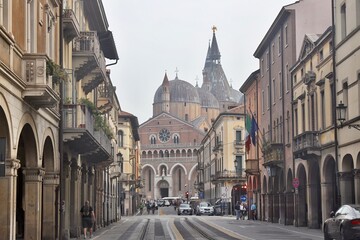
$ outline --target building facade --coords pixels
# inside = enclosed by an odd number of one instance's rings
[[[294,163],[296,178],[299,179],[299,185],[295,191],[295,216],[298,226],[307,226],[310,228],[321,228],[322,224],[329,215],[330,211],[336,209],[337,204],[336,165],[335,156],[336,152],[335,135],[334,101],[333,62],[332,28],[330,27],[322,34],[305,34],[303,43],[298,60],[290,70],[293,82],[293,98],[292,102],[293,108],[293,124],[294,134],[293,143]]]
[[[70,1],[34,1],[4,1],[0,13],[1,64],[0,103],[0,161],[1,169],[0,182],[2,189],[1,197],[3,201],[0,232],[5,239],[64,239],[80,236],[82,231],[80,209],[85,200],[89,200],[95,211],[97,229],[120,219],[120,168],[115,166],[118,151],[117,142],[118,117],[120,105],[110,78],[110,71],[106,65],[106,61],[118,59],[114,41],[100,0],[81,1],[77,0]]]
[[[214,203],[220,201],[226,203],[222,210],[222,214],[231,214],[233,207],[237,201],[246,202],[242,197],[246,196],[246,190],[247,180],[245,154],[245,115],[243,112],[243,105],[240,105],[220,114],[213,122],[211,127],[201,142],[201,146],[198,152],[198,164],[197,169],[198,175],[197,184],[197,188],[202,198]]]
[[[337,118],[338,122],[338,130],[337,134],[338,150],[337,161],[339,190],[338,194],[341,204],[352,203],[360,204],[360,170],[360,151],[359,153],[360,141],[359,133],[360,127],[360,105],[359,101],[360,85],[359,52],[359,38],[360,34],[359,30],[360,22],[360,5],[359,1],[352,0],[340,1],[335,0],[334,3],[335,35],[335,47],[336,51],[335,60],[335,76],[336,106],[339,108],[343,104],[341,109],[345,110],[341,116]]]
[[[258,118],[261,123],[259,127],[261,134],[261,150],[265,161],[261,167],[261,198],[263,214],[262,220],[279,223],[288,224],[293,222],[297,218],[286,212],[292,212],[292,204],[286,204],[292,201],[292,194],[286,194],[291,192],[293,188],[292,181],[297,176],[293,165],[292,129],[291,92],[291,79],[289,75],[289,69],[292,67],[299,55],[304,34],[309,32],[312,33],[324,32],[327,27],[331,25],[331,3],[326,1],[303,0],[283,7],[253,55],[259,59],[260,72],[259,87],[260,100]]]
[[[165,74],[163,81],[155,93],[153,107],[153,117],[140,126],[139,131],[141,142],[141,154],[142,176],[145,184],[144,193],[144,198],[149,199],[156,199],[168,196],[184,197],[186,192],[191,196],[197,196],[198,192],[197,169],[197,156],[201,141],[219,114],[230,107],[239,105],[241,101],[241,93],[232,89],[227,80],[221,65],[221,57],[215,33],[216,28],[214,26],[212,41],[208,48],[203,71],[203,83],[201,87],[192,85],[176,76],[174,80],[169,80],[167,74]]]

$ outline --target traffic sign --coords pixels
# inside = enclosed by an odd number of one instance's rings
[[[246,202],[247,198],[246,195],[242,195],[240,198],[240,199],[242,202]]]
[[[292,184],[294,188],[298,188],[299,186],[299,179],[298,178],[294,178],[292,182]]]

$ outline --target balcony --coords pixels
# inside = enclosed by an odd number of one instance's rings
[[[284,160],[284,145],[283,143],[269,142],[264,142],[263,148],[262,149],[264,156],[264,166],[275,165],[282,165],[282,164]]]
[[[307,131],[305,132],[300,134],[294,137],[294,153],[295,157],[305,159],[309,159],[313,157],[319,157],[321,156],[320,149],[321,147],[318,136],[319,136],[319,132],[317,131]]]
[[[65,38],[67,42],[69,42],[75,38],[80,36],[80,28],[79,23],[77,19],[75,14],[72,9],[65,9],[64,8],[62,18],[63,16],[63,30],[64,38]]]
[[[80,37],[75,38],[73,42],[73,64],[75,72],[76,80],[78,81],[82,80],[81,85],[86,95],[87,94],[97,87],[101,83],[106,79],[106,73],[105,58],[101,49],[99,39],[96,32],[92,31],[85,32],[80,32]]]
[[[97,106],[98,109],[102,114],[107,113],[112,110],[113,106],[113,95],[115,90],[114,87],[110,86],[107,85],[103,83],[97,89],[98,93]]]
[[[213,148],[213,152],[216,152],[224,150],[223,149],[223,145],[222,141],[217,141],[219,142],[216,142],[214,147]]]
[[[238,151],[240,151],[244,149],[244,143],[245,145],[244,141],[234,141],[234,148]]]
[[[111,142],[109,138],[105,133],[103,129],[97,129],[95,122],[95,117],[91,110],[87,106],[83,104],[71,104],[63,106],[64,115],[64,119],[63,123],[64,131],[63,137],[65,146],[68,146],[71,151],[77,154],[81,154],[88,162],[97,163],[105,161],[114,161],[111,158]]]
[[[245,172],[251,175],[259,175],[259,163],[258,159],[248,159],[244,160],[246,161],[246,168]]]
[[[47,76],[46,69],[46,63],[48,59],[46,55],[38,54],[24,54],[23,60],[25,67],[24,75],[25,83],[25,89],[22,93],[22,98],[28,103],[36,109],[43,108],[51,108],[56,106],[60,99],[58,88],[59,86],[52,81],[52,77]]]
[[[242,181],[246,181],[246,175],[245,171],[238,171],[223,170],[225,171],[220,171],[216,172],[216,174],[211,175],[211,182],[216,183],[233,181],[237,182]]]

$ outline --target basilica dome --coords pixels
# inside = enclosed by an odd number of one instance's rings
[[[172,80],[167,83],[169,83],[170,97],[170,102],[179,102],[196,103],[200,104],[201,103],[199,95],[195,87],[189,83],[180,79],[176,78],[175,80]],[[160,103],[163,102],[162,95],[163,97],[163,91],[164,89],[162,85],[157,89],[157,90],[154,97],[154,104]]]
[[[196,88],[200,98],[201,102],[201,106],[207,108],[215,108],[219,109],[219,103],[215,96],[210,92],[204,89],[198,87]]]

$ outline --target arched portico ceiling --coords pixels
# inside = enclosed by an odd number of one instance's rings
[[[30,124],[25,124],[22,128],[22,129],[19,135],[19,141],[17,147],[18,150],[17,157],[20,161],[21,165],[21,167],[42,167],[41,161],[40,163],[39,161],[37,147],[37,142],[35,138],[35,135],[32,128],[31,128]]]
[[[14,132],[13,131],[13,125],[11,116],[7,102],[4,97],[2,93],[0,91],[0,121],[1,123],[0,128],[8,132],[1,132],[0,134],[6,137],[7,139],[8,137],[6,146],[8,155],[12,154],[10,152],[13,148],[14,150],[13,145],[16,145],[15,139],[13,136]],[[12,143],[11,139],[15,140]],[[11,156],[7,156],[10,157],[11,159]]]
[[[288,191],[292,189],[293,187],[292,182],[293,178],[292,169],[289,168],[287,172],[287,179],[286,183],[287,181],[287,185],[286,187]]]
[[[51,171],[53,172],[60,171],[60,160],[57,153],[58,153],[56,146],[58,146],[57,142],[58,142],[52,129],[51,128],[47,128],[44,133],[44,138],[43,136],[44,141],[42,146],[42,150],[43,154],[42,153],[43,158],[42,160],[45,167],[46,171]]]
[[[341,170],[339,171],[344,172],[351,172],[354,168],[354,162],[352,156],[350,154],[346,154],[343,158],[341,162]]]
[[[186,167],[182,164],[181,163],[177,163],[173,165],[170,170],[170,175],[172,175],[174,170],[178,167],[182,168],[184,171],[186,176],[187,175],[188,175]]]
[[[322,173],[323,178],[322,182],[331,182],[335,181],[336,171],[336,163],[334,157],[330,155],[329,155],[326,157],[325,158],[323,166]]]

